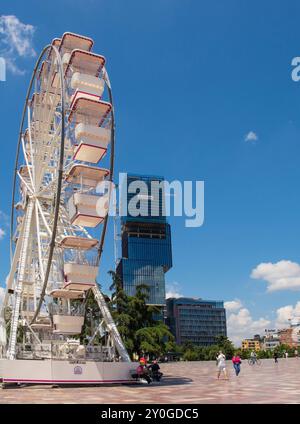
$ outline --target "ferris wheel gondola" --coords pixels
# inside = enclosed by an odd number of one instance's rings
[[[22,116],[18,141],[13,184],[11,224],[11,269],[8,277],[5,296],[0,316],[0,341],[4,382],[29,381],[28,370],[21,362],[28,359],[50,359],[59,369],[62,360],[70,363],[70,359],[85,358],[87,373],[93,369],[94,363],[111,363],[109,374],[112,380],[131,380],[129,371],[130,359],[102,294],[96,281],[105,238],[114,167],[114,113],[111,87],[105,65],[105,58],[92,52],[93,40],[77,34],[65,33],[43,49],[36,63],[28,89]],[[86,314],[86,297],[92,293],[99,310],[99,319],[95,331],[99,331],[98,343],[88,348],[94,347],[93,356],[80,340]],[[93,382],[104,382],[103,374],[99,371]],[[110,164],[107,169],[100,166],[106,155]],[[37,375],[47,374],[45,365],[41,365]],[[84,379],[69,377],[71,382]],[[51,375],[51,382],[58,380]],[[90,339],[96,340],[94,333]]]

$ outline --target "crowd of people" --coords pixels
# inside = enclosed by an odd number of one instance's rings
[[[132,376],[133,378],[145,380],[149,384],[153,381],[159,382],[164,374],[160,371],[160,367],[157,360],[155,358],[148,366],[146,357],[141,357],[139,360],[139,364],[135,372]],[[225,354],[220,350],[218,356],[216,357],[217,373],[217,379],[220,379],[221,374],[223,374],[225,380],[228,380],[228,376],[226,366],[226,358]],[[232,358],[232,363],[235,374],[237,377],[240,374],[242,361],[239,353],[236,353]],[[251,351],[249,360],[248,361],[250,365],[254,365],[256,363],[260,364],[255,351]],[[278,363],[279,356],[277,351],[275,350],[273,355],[275,363]],[[296,349],[294,353],[296,358],[298,358],[298,352]],[[288,353],[286,352],[284,356],[288,359]]]
[[[216,356],[217,374],[217,375],[218,380],[223,372],[224,380],[228,380],[228,376],[226,368],[226,357],[221,350],[219,353],[217,357]],[[232,357],[232,362],[236,377],[240,374],[242,361],[239,352]],[[257,363],[260,364],[260,362],[255,351],[251,351],[249,361],[248,359],[249,365],[253,365]],[[273,356],[275,364],[279,362],[278,361],[279,356],[277,351],[275,349]],[[294,355],[297,359],[298,357],[298,352],[299,351],[295,350]],[[288,352],[284,352],[284,357],[288,359]]]

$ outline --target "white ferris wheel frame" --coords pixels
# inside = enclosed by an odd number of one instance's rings
[[[57,249],[57,233],[66,234],[65,226],[69,226],[68,231],[72,233],[72,229],[67,221],[61,199],[63,192],[63,175],[71,160],[68,154],[70,147],[66,138],[66,91],[62,61],[59,51],[53,44],[49,44],[42,51],[34,68],[27,92],[21,120],[14,171],[12,197],[11,216],[11,232],[10,243],[11,267],[7,282],[6,291],[0,315],[0,320],[4,320],[5,312],[13,293],[14,301],[12,309],[9,343],[7,353],[7,358],[12,360],[16,359],[17,334],[22,296],[22,291],[28,272],[35,273],[35,280],[40,282],[33,284],[34,296],[34,314],[31,320],[25,324],[39,344],[40,341],[32,325],[36,323],[47,295],[50,274],[58,269],[54,270],[55,260],[55,249]],[[34,96],[32,109],[29,101],[33,86],[37,94],[37,74],[44,55],[52,56],[50,67],[56,67],[59,75],[59,83],[56,87],[54,93],[50,93],[50,78],[44,95],[42,112],[37,128],[31,125],[32,115],[36,110],[37,95]],[[106,326],[123,361],[131,362],[129,356],[125,348],[100,290],[97,286],[92,290],[102,313],[103,318],[100,325],[105,321]],[[108,90],[109,100],[112,106],[111,113],[111,137],[109,174],[108,181],[113,182],[115,146],[115,122],[112,91],[107,71],[103,67],[103,79]],[[18,236],[14,249],[15,235],[15,207],[17,184],[18,179],[26,188],[28,193],[24,209],[24,217],[18,228]],[[102,230],[99,239],[97,258],[97,266],[99,264],[103,250],[108,220],[108,213],[101,226]],[[21,152],[28,170],[29,182],[24,179],[19,170],[19,164]],[[48,131],[54,115],[58,118],[59,122],[49,140],[45,138],[43,133]],[[56,106],[48,111],[47,107],[50,94],[55,98],[60,94],[59,111]],[[24,136],[24,125],[26,121],[27,116],[29,155]],[[49,191],[52,204],[48,213],[43,204],[49,205]],[[42,134],[38,151],[37,150],[36,136]],[[49,163],[55,157],[56,165],[51,167]],[[80,226],[81,231],[90,237],[86,229]],[[46,121],[46,127],[42,126]],[[32,248],[35,244],[34,253]]]

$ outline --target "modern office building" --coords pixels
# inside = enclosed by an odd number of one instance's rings
[[[205,300],[198,298],[188,298],[183,297],[179,298],[167,298],[167,322],[178,344],[182,344],[189,341],[200,346],[208,346],[216,343],[216,337],[222,335],[227,337],[226,316],[226,312],[224,306],[223,301],[217,301]]]
[[[126,216],[121,216],[121,245],[122,257],[117,266],[117,273],[120,277],[125,291],[128,295],[134,295],[136,291],[136,286],[142,284],[148,285],[150,289],[148,304],[163,306],[165,305],[165,274],[172,266],[171,231],[164,212],[165,208],[164,189],[154,192],[150,189],[153,182],[158,184],[164,181],[163,177],[154,176],[136,175],[127,175],[127,180],[122,184],[125,184],[127,193],[125,202],[126,210]],[[139,211],[139,214],[132,210],[132,205],[136,206]],[[143,186],[143,189],[138,188],[141,182]],[[121,189],[124,194],[124,187]]]

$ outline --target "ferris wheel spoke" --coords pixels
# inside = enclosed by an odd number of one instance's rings
[[[33,178],[32,174],[31,167],[29,164],[26,152],[24,140],[24,138],[22,135],[21,141],[22,145],[23,155],[24,155],[27,168],[29,177],[30,179],[31,186],[30,191],[33,192],[34,190],[34,185]],[[22,179],[24,183],[28,188],[28,184],[26,183],[25,182],[23,178]],[[20,178],[21,178],[20,174],[18,173]]]
[[[35,164],[34,159],[35,159],[32,142],[32,129],[31,122],[30,109],[28,105],[27,107],[27,112],[28,130],[29,140],[30,156],[32,165],[33,177],[33,186],[34,188],[35,174]]]
[[[57,176],[55,175],[56,167],[50,167],[45,165],[52,161],[57,161],[57,158],[55,156],[55,152],[58,148],[61,129],[61,122],[48,142],[41,151],[41,157],[40,161],[42,165],[40,166],[38,175],[37,176],[37,186],[41,193],[42,192],[47,191],[48,187],[46,182],[44,179],[46,174],[52,174],[52,180],[48,183],[52,185],[55,184],[57,180]]]
[[[44,225],[47,231],[50,236],[52,235],[52,230],[51,232],[50,226],[49,226],[43,211],[41,205],[39,201],[40,200],[36,198],[36,203],[38,211],[42,219]]]
[[[49,77],[48,81],[46,91],[38,97],[43,97],[39,106],[38,123],[37,121],[38,130],[36,135],[38,146],[39,146],[36,153],[37,164],[36,171],[36,189],[39,190],[41,186],[45,171],[45,166],[53,155],[53,153],[58,146],[58,138],[60,134],[61,124],[55,129],[54,134],[51,134],[51,128],[55,113],[56,105],[50,103],[50,84],[51,80]],[[55,99],[58,95],[58,86],[53,94]],[[34,101],[37,97],[35,95]]]
[[[33,190],[24,179],[21,175],[19,171],[18,170],[17,174],[20,179],[22,182],[26,187],[31,194],[33,194]]]
[[[38,251],[38,255],[40,267],[40,271],[41,279],[43,280],[45,275],[44,268],[44,264],[42,258],[42,250],[40,236],[41,232],[38,207],[37,201],[35,204],[35,209],[36,227],[37,233]]]
[[[37,193],[37,197],[41,197],[50,191],[54,191],[55,189],[56,180],[53,180],[45,179],[43,188]]]
[[[53,63],[51,63],[50,68],[48,74],[47,85],[45,90],[43,90],[44,101],[46,105],[51,103],[51,96],[53,101],[55,101],[56,97],[58,94],[58,92],[59,86],[57,86],[54,93],[51,92],[50,87],[52,84],[55,70],[53,69],[57,66]],[[53,108],[55,105],[56,104],[52,104]]]

